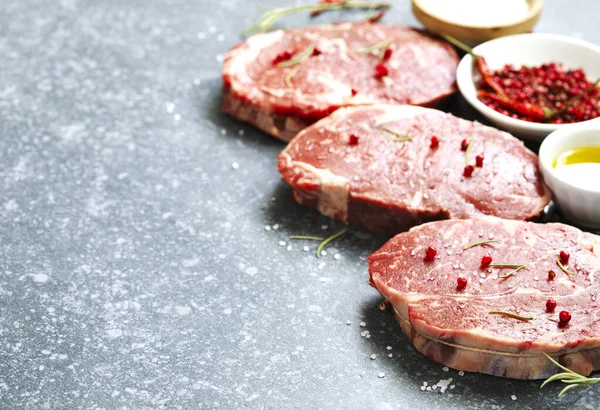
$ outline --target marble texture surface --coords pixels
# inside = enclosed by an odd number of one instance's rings
[[[240,31],[260,16],[253,3],[238,0],[208,1],[24,0],[4,3],[0,17],[0,407],[4,409],[221,408],[501,409],[508,408],[596,408],[600,395],[597,387],[575,391],[557,401],[558,385],[540,391],[538,382],[514,381],[444,369],[416,353],[389,314],[376,309],[381,298],[367,284],[366,256],[386,240],[355,229],[331,246],[321,260],[314,258],[315,243],[289,242],[289,234],[332,234],[341,226],[295,204],[276,170],[276,155],[282,148],[281,143],[219,113],[222,55],[240,40]],[[593,0],[548,1],[537,30],[567,34],[600,43]],[[384,21],[416,25],[407,2],[397,2]],[[361,18],[361,14],[333,12],[315,19],[315,23]],[[290,28],[310,24],[306,15],[287,18],[281,23]],[[263,1],[266,7],[285,2]]]

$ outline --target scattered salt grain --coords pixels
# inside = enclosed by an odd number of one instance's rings
[[[176,122],[177,122],[181,120],[181,116],[180,114],[176,114],[173,116],[173,120]]]
[[[376,358],[376,354],[371,354],[370,357],[371,360],[375,360]]]
[[[421,390],[424,391],[426,390],[426,386],[421,386]]]
[[[463,372],[462,370],[458,372],[459,377],[460,376],[464,376],[464,370]]]
[[[273,230],[277,230],[279,229],[279,225],[278,224],[274,224],[272,227]]]
[[[220,131],[220,132],[222,136],[226,135],[226,129],[224,128],[223,127]]]
[[[292,249],[292,245],[288,245],[287,247],[287,251],[291,251]]]
[[[411,256],[415,256],[416,255],[416,251],[414,249],[412,250],[411,250],[410,254]]]
[[[323,224],[322,226],[321,224],[321,229],[324,230],[328,229],[328,225]]]
[[[449,368],[448,367],[444,367],[441,369],[445,372],[448,372],[449,370]]]
[[[244,130],[242,129],[241,128],[238,132],[239,135],[242,136],[244,135]]]
[[[367,333],[367,335],[365,336],[368,340],[371,336],[370,333]]]
[[[308,252],[310,249],[308,246],[304,246],[303,249],[304,252]]]
[[[426,389],[427,391],[431,391],[432,390],[431,386],[427,386]]]
[[[514,401],[518,400],[517,399],[517,396],[515,395],[511,395],[511,399]]]
[[[210,26],[208,30],[211,34],[213,34],[217,32],[217,28],[214,26]]]
[[[388,350],[392,350],[392,346],[387,346],[386,349]]]
[[[349,325],[347,326],[351,325],[351,321],[349,320],[347,320],[346,325]]]
[[[218,62],[222,62],[224,58],[222,54],[220,54],[216,56],[216,59]]]
[[[199,86],[201,84],[201,80],[197,78],[193,80],[194,87],[195,86]]]
[[[271,202],[275,202],[276,200],[276,198],[275,197],[271,197],[270,201],[271,199]]]
[[[366,323],[363,321],[362,320],[359,324],[360,327],[366,327]]]
[[[326,256],[327,255],[327,251],[322,251],[321,254],[322,256]]]
[[[341,257],[341,255],[339,254],[335,254],[334,257],[335,260],[339,260]]]
[[[219,34],[217,37],[217,41],[222,42],[226,39],[225,38],[224,34]]]
[[[202,32],[198,32],[197,34],[197,38],[201,40],[203,40],[206,36],[206,34]]]
[[[384,372],[380,372],[378,375],[379,378],[383,378],[385,377],[385,373]]]
[[[286,246],[286,242],[284,241],[280,241],[279,244],[279,246]]]
[[[326,266],[325,262],[321,262],[318,266],[318,269],[321,270]]]
[[[491,231],[488,236],[488,237],[491,241],[494,237],[494,235]]]
[[[455,385],[453,384],[449,386],[450,389],[454,389],[455,387]]]
[[[362,337],[366,337],[369,333],[370,332],[366,330],[364,331],[363,331],[360,333]]]
[[[169,114],[171,114],[173,113],[175,108],[175,104],[171,102],[167,102],[165,105],[166,112]]]
[[[392,352],[391,354],[390,352],[388,355],[389,358],[392,358],[393,356]]]
[[[233,162],[231,165],[231,167],[235,170],[239,169],[239,164],[237,162]]]
[[[264,228],[265,231],[270,231],[272,229],[271,226],[267,225],[265,225]]]

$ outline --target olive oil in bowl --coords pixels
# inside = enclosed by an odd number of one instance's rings
[[[553,167],[560,178],[571,184],[587,190],[600,191],[600,146],[587,146],[585,147],[580,147],[568,150],[559,155],[553,162]]]

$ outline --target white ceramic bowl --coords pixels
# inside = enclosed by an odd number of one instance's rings
[[[548,136],[541,145],[539,153],[539,162],[541,171],[545,181],[554,194],[554,200],[557,204],[566,218],[578,225],[594,228],[600,228],[600,188],[596,190],[585,189],[574,185],[562,179],[553,167],[553,162],[560,154],[571,149],[588,146],[600,146],[600,126],[591,127],[580,126],[557,130]],[[589,178],[595,178],[600,185],[600,175],[589,175]]]
[[[594,81],[600,77],[600,47],[581,40],[569,37],[551,34],[530,33],[509,36],[496,39],[486,42],[474,48],[475,53],[484,56],[489,66],[493,70],[502,68],[505,64],[511,64],[517,67],[524,65],[533,66],[554,62],[563,64],[564,68],[571,69],[582,68],[590,81]],[[472,57],[467,53],[459,64],[457,71],[457,82],[459,90],[467,101],[477,110],[494,124],[526,140],[541,141],[550,133],[556,130],[570,128],[575,125],[596,123],[600,125],[600,117],[595,119],[574,124],[551,124],[533,123],[512,118],[504,115],[483,104],[476,96],[477,91],[475,81],[479,74],[474,66]]]

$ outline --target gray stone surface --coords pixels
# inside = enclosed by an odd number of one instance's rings
[[[416,354],[389,315],[376,309],[380,299],[368,285],[365,257],[386,239],[354,229],[316,260],[314,243],[289,242],[289,234],[331,234],[341,226],[291,202],[289,189],[279,181],[275,158],[282,144],[219,113],[221,56],[240,39],[240,31],[260,16],[251,1],[129,1],[3,1],[0,22],[0,408],[303,408],[431,409],[504,408],[596,408],[600,396],[596,387],[573,392],[556,401],[557,385],[540,392],[538,384],[448,371]],[[599,42],[594,1],[548,2],[538,30],[568,34]],[[384,21],[415,24],[406,2],[398,2]],[[424,381],[431,385],[452,377],[447,392],[421,391]],[[309,24],[305,15],[283,20],[287,27]],[[342,18],[341,12],[318,17],[317,24]]]

